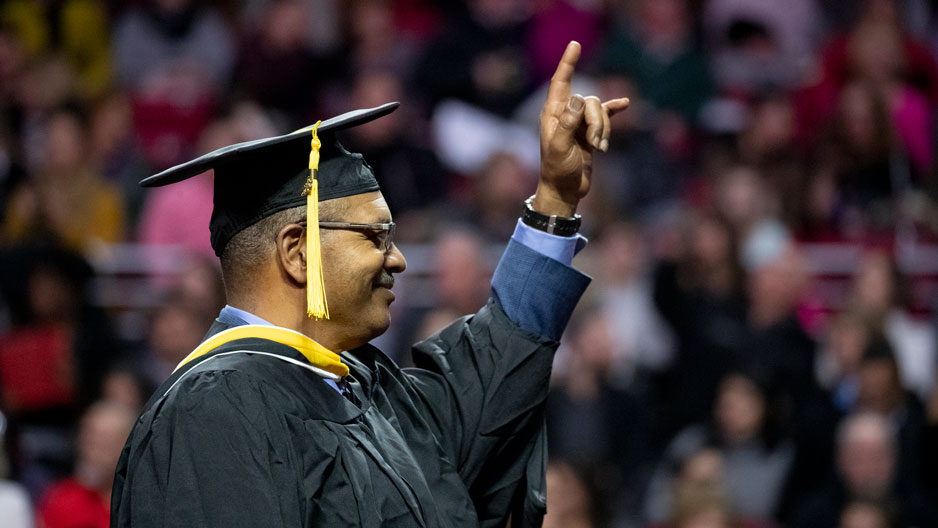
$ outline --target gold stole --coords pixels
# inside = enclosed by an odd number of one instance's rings
[[[339,355],[329,350],[307,336],[295,331],[280,327],[263,325],[245,325],[234,327],[215,334],[202,343],[181,362],[175,370],[225,344],[235,340],[249,338],[258,338],[273,341],[293,348],[300,352],[313,366],[341,377],[347,376],[349,372],[348,366],[342,363]]]

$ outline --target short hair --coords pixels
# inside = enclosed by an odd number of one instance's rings
[[[675,526],[679,526],[702,514],[715,511],[722,515],[725,522],[729,525],[733,525],[735,518],[732,506],[725,492],[717,485],[709,483],[686,483],[673,489],[673,501],[670,514],[670,521]]]
[[[240,289],[249,282],[273,254],[277,235],[284,226],[293,223],[300,223],[306,220],[306,206],[299,206],[275,213],[262,219],[239,232],[227,243],[220,258],[223,280],[227,291]],[[340,198],[319,202],[319,218],[323,221],[338,220],[350,207],[348,201]]]
[[[858,435],[872,429],[881,435],[889,450],[895,455],[897,454],[897,440],[887,418],[877,413],[866,411],[860,411],[845,417],[837,427],[835,434],[837,449],[840,450]]]

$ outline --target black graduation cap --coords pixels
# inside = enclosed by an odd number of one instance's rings
[[[227,146],[142,180],[139,185],[151,187],[173,184],[214,168],[214,207],[210,223],[211,243],[216,255],[220,256],[228,242],[239,232],[266,217],[287,209],[307,204],[308,230],[317,236],[307,236],[308,244],[313,244],[308,252],[311,261],[318,264],[318,201],[355,195],[380,190],[373,171],[360,154],[348,152],[335,138],[335,132],[361,125],[391,113],[400,105],[397,101],[374,108],[355,110],[288,134]],[[318,270],[307,269],[311,307],[316,305],[319,294],[313,290],[320,288],[321,266],[317,265]],[[311,314],[328,317],[323,293],[321,310],[311,308]]]

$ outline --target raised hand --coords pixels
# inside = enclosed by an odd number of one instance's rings
[[[584,97],[578,94],[571,96],[570,83],[581,52],[579,43],[572,41],[568,45],[551,80],[547,98],[540,117],[541,177],[533,203],[534,209],[542,213],[570,217],[574,215],[578,203],[589,191],[592,166],[592,153],[594,149],[607,150],[610,131],[610,117],[628,107],[628,98],[613,99],[604,103],[594,96]]]

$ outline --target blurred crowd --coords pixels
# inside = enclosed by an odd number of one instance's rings
[[[145,192],[138,180],[223,145],[284,133],[348,110],[401,100],[396,113],[347,133],[342,143],[370,160],[398,225],[398,242],[408,259],[390,331],[377,344],[404,365],[409,345],[486,302],[493,266],[538,178],[537,120],[549,77],[568,40],[579,40],[584,50],[573,91],[631,99],[631,108],[615,119],[610,149],[594,159],[592,191],[580,208],[589,245],[576,262],[595,279],[566,333],[556,359],[548,413],[550,456],[547,527],[769,528],[891,528],[938,526],[938,172],[938,1],[917,0],[0,0],[0,508],[4,527],[106,527],[113,468],[134,418],[156,387],[198,342],[226,301],[208,236],[213,174]]]

